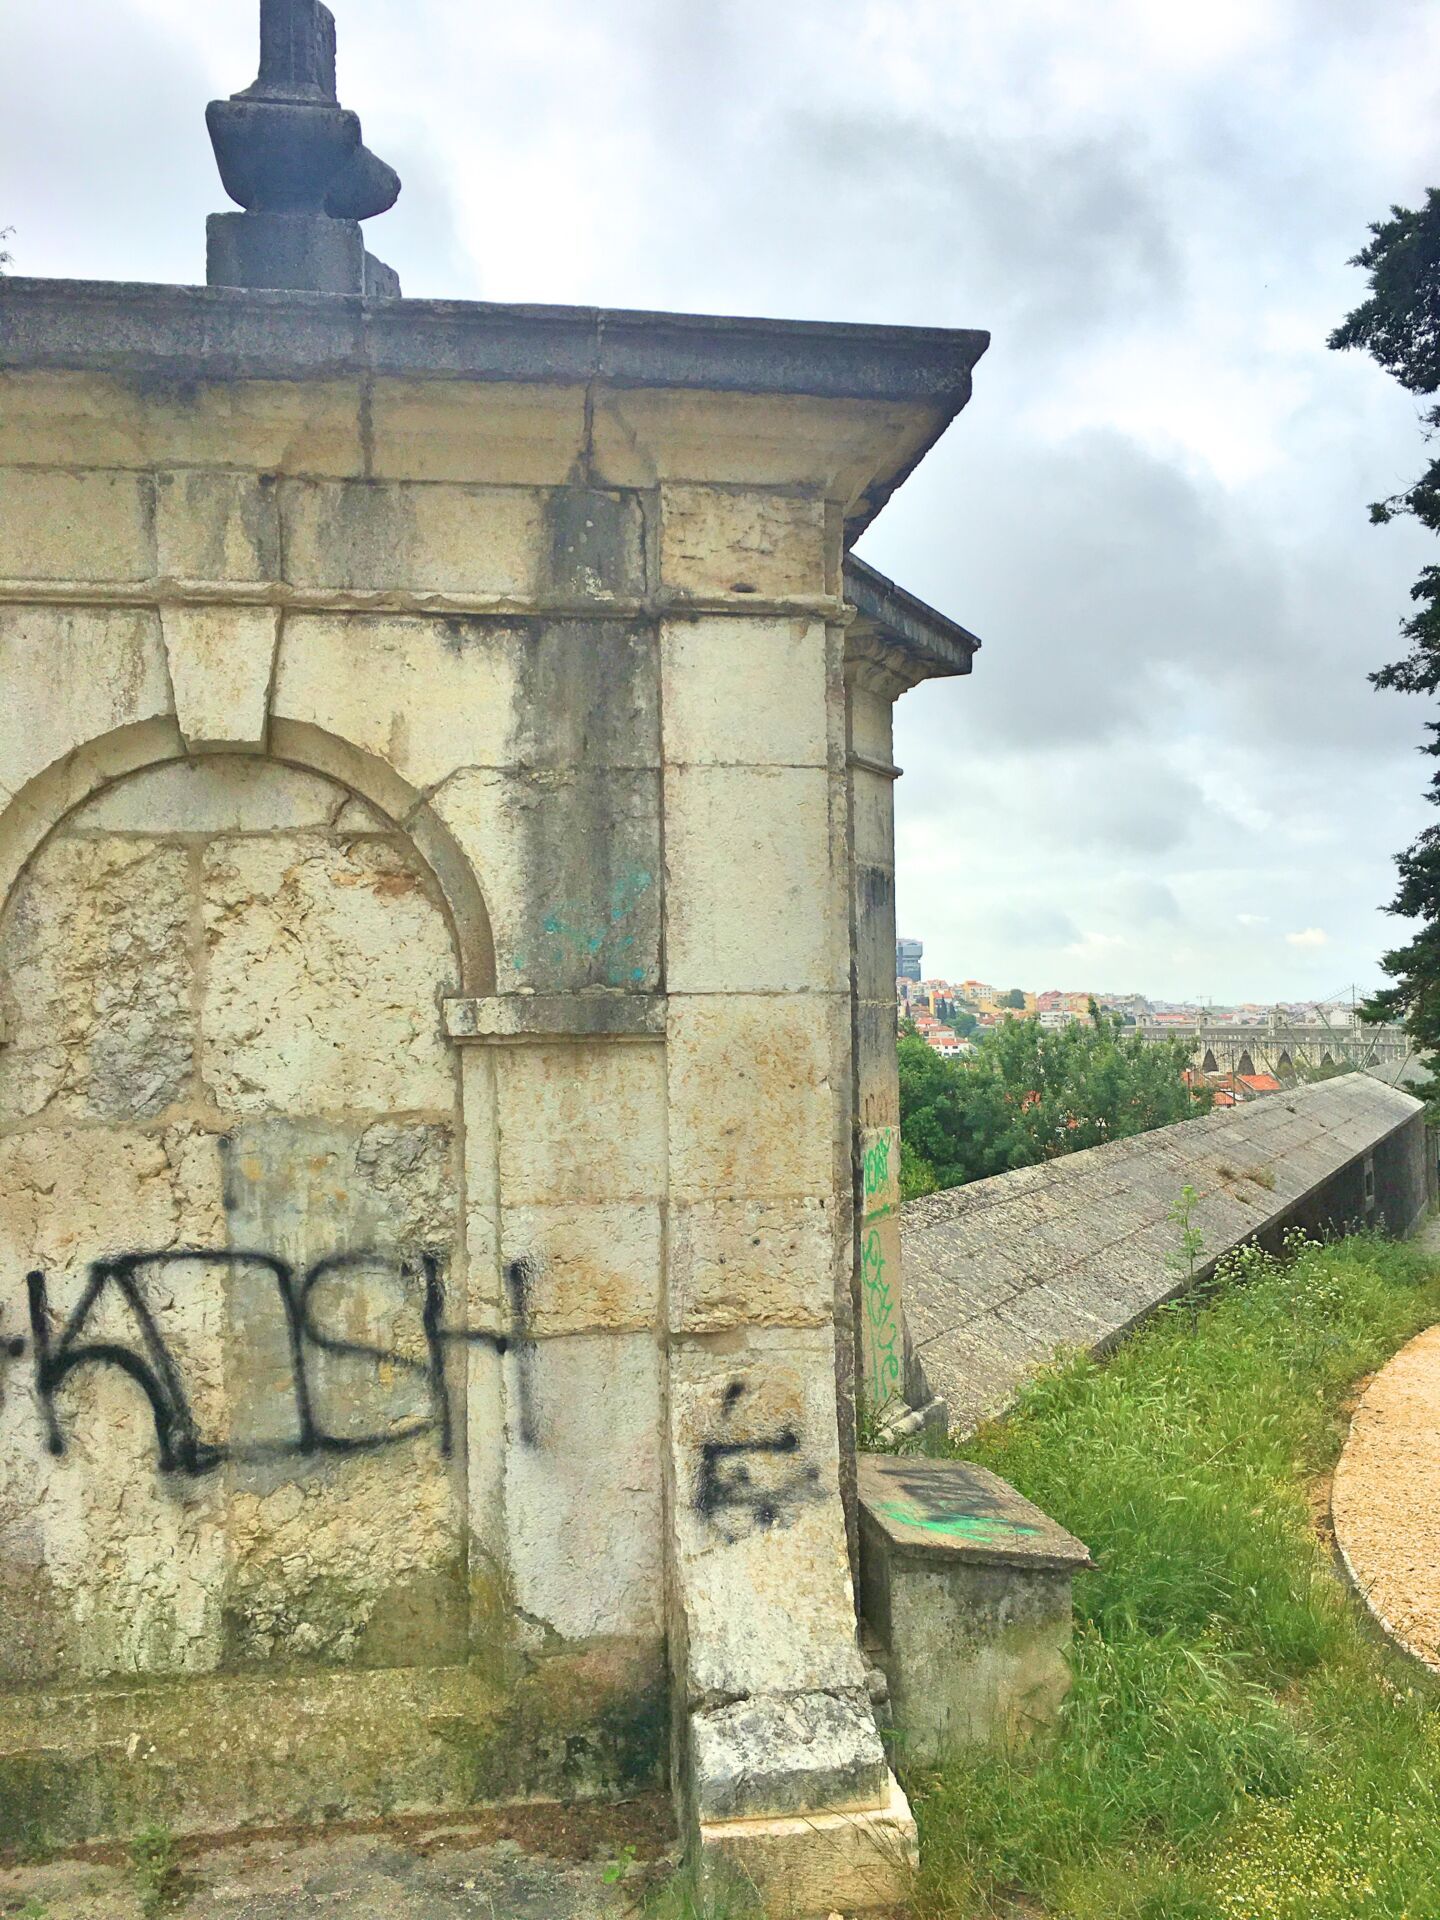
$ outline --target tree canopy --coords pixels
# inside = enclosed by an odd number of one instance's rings
[[[1369,274],[1370,294],[1330,336],[1331,347],[1362,349],[1413,394],[1429,396],[1440,392],[1440,192],[1431,188],[1419,210],[1392,207],[1390,218],[1370,226],[1371,242],[1351,261]],[[1370,1020],[1402,1019],[1421,1051],[1431,1056],[1440,1048],[1440,828],[1430,827],[1396,858],[1401,883],[1388,911],[1422,923],[1412,939],[1382,957],[1382,968],[1395,984],[1376,995],[1363,1010]],[[1433,696],[1440,687],[1440,565],[1424,566],[1410,594],[1417,611],[1400,624],[1407,655],[1369,675],[1376,688]],[[1434,459],[1409,489],[1370,506],[1371,521],[1381,525],[1400,515],[1412,516],[1431,532],[1440,532],[1440,459]],[[1440,757],[1440,721],[1426,721],[1425,754]],[[1422,410],[1421,425],[1428,438],[1440,431],[1439,405]],[[1420,1090],[1433,1106],[1440,1104],[1440,1083],[1430,1059],[1431,1079]],[[1440,774],[1431,778],[1429,799],[1440,805]]]
[[[1152,1044],[1092,1007],[1095,1023],[1046,1031],[1036,1020],[1001,1022],[969,1058],[945,1060],[912,1033],[899,1044],[903,1194],[905,1198],[978,1179],[1191,1117],[1210,1106],[1209,1088],[1193,1091],[1182,1077],[1190,1049],[1183,1039]]]

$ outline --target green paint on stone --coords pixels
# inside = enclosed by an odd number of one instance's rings
[[[1037,1535],[1041,1530],[1035,1526],[990,1515],[974,1514],[961,1511],[930,1512],[910,1501],[895,1500],[877,1504],[876,1511],[895,1523],[984,1545]]]

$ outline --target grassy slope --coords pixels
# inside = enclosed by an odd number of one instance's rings
[[[1311,1521],[1316,1484],[1338,1457],[1352,1385],[1440,1314],[1440,1266],[1410,1247],[1359,1238],[1330,1247],[1300,1246],[1284,1268],[1254,1253],[1210,1305],[1169,1309],[1103,1367],[1080,1361],[1036,1382],[1016,1414],[960,1450],[1002,1474],[1088,1543],[1100,1566],[1077,1582],[1076,1686],[1059,1737],[1027,1761],[990,1753],[910,1785],[917,1790],[925,1861],[921,1912],[928,1918],[1030,1910],[1103,1920],[1440,1920],[1440,1695],[1377,1641],[1339,1580]]]

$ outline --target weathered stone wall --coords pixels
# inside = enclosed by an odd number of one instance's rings
[[[1204,1239],[1194,1278],[1203,1280],[1226,1254],[1252,1240],[1277,1251],[1288,1228],[1326,1235],[1365,1226],[1403,1236],[1415,1228],[1433,1194],[1433,1145],[1419,1100],[1358,1072],[912,1201],[902,1214],[908,1317],[925,1367],[963,1432],[1008,1410],[1025,1379],[1065,1349],[1107,1350],[1150,1313],[1190,1285],[1172,1212],[1185,1186],[1195,1191],[1191,1223]]]
[[[0,1401],[0,1843],[452,1806],[486,1799],[626,1790],[670,1776],[700,1857],[737,1860],[787,1912],[886,1910],[901,1896],[916,1830],[880,1743],[858,1648],[843,1483],[853,1466],[858,1224],[893,1194],[893,1048],[888,1061],[888,700],[927,672],[965,672],[974,644],[844,553],[968,397],[984,334],[8,279],[0,307]],[[893,1329],[880,1323],[866,1363],[892,1382]]]
[[[0,1811],[31,1837],[113,1831],[157,1803],[176,1826],[523,1793],[596,1791],[662,1778],[672,1706],[719,1777],[730,1764],[733,1704],[838,1696],[828,1767],[853,1770],[852,1805],[889,1802],[857,1650],[839,1483],[836,1331],[848,1353],[853,1221],[847,756],[836,456],[820,422],[726,400],[637,394],[588,410],[578,388],[129,378],[73,372],[7,373],[0,398],[0,1006],[0,1604],[17,1623],[0,1654]],[[769,1738],[754,1807],[811,1805],[807,1749]],[[575,474],[586,434],[623,475]],[[856,444],[879,431],[851,406]]]

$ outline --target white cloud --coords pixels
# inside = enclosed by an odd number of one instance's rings
[[[1381,911],[1394,892],[1391,857],[1425,822],[1421,703],[1370,691],[1364,675],[1394,655],[1409,586],[1434,544],[1412,526],[1371,529],[1364,504],[1405,484],[1425,459],[1412,401],[1362,356],[1330,354],[1324,336],[1364,291],[1348,261],[1393,200],[1413,204],[1440,175],[1440,9],[1405,0],[1178,0],[998,7],[985,0],[537,0],[507,11],[454,0],[346,0],[339,12],[341,92],[407,189],[368,237],[413,293],[992,328],[971,405],[877,521],[866,556],[984,637],[973,677],[921,686],[898,706],[899,910],[938,973],[1064,986],[1130,985],[1161,996],[1274,999],[1327,984],[1307,968],[1370,983],[1401,930]],[[20,0],[0,71],[0,211],[20,273],[177,280],[202,271],[205,213],[225,206],[204,133],[205,99],[246,86],[255,72],[257,0]]]

